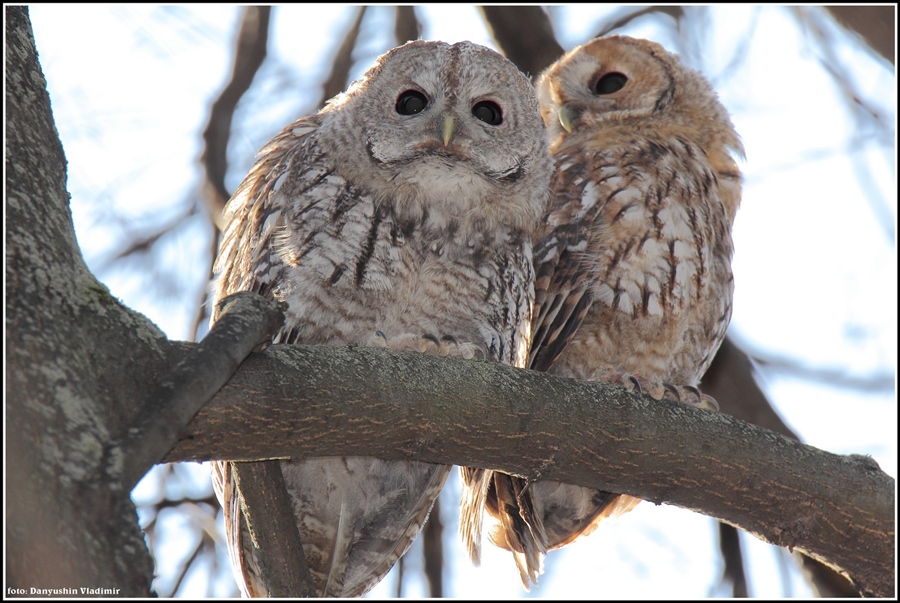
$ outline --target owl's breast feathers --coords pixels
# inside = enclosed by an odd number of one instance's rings
[[[293,123],[262,150],[254,167],[228,206],[229,218],[216,268],[221,272],[217,285],[222,293],[249,289],[289,302],[287,325],[276,342],[332,343],[360,340],[379,329],[387,333],[437,329],[456,338],[484,343],[502,361],[524,367],[533,295],[530,230],[517,224],[498,224],[493,208],[508,206],[514,199],[489,197],[492,191],[442,185],[440,177],[431,183],[396,185],[397,196],[376,193],[378,181],[350,180],[352,170],[334,160],[327,147],[317,139],[317,116]],[[432,167],[450,181],[468,173],[464,168]],[[404,194],[415,195],[418,186],[428,189],[428,197],[410,205]]]
[[[671,362],[672,348],[717,349],[730,318],[733,284],[730,265],[732,250],[730,211],[720,197],[720,178],[701,149],[681,137],[646,139],[632,134],[625,140],[612,141],[607,145],[570,140],[556,155],[557,170],[552,182],[553,200],[535,249],[537,280],[534,336],[531,367],[546,370],[566,347],[590,309],[591,315],[579,336],[596,356],[595,338],[603,339],[601,349],[610,348],[609,363],[632,362],[644,370],[632,370],[649,378],[646,361],[664,373]],[[692,372],[707,365],[712,354],[700,354],[704,357],[685,362]],[[666,351],[652,360],[645,357],[654,349]],[[597,362],[585,356],[585,365]],[[686,382],[694,383],[702,371]]]

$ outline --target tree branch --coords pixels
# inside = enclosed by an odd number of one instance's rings
[[[867,45],[893,64],[895,60],[895,53],[896,33],[895,29],[896,17],[896,5],[887,5],[883,6],[825,6],[826,10],[841,24],[855,32],[863,38]]]
[[[753,366],[747,355],[732,341],[731,337],[726,337],[703,379],[701,390],[719,400],[721,411],[740,419],[771,430],[793,439],[800,440],[799,436],[786,425],[770,403],[753,376]],[[846,598],[856,595],[856,591],[844,576],[838,574],[831,568],[810,557],[800,554],[799,561],[817,596],[842,597]],[[740,557],[740,551],[736,549],[731,556],[725,554],[724,547],[729,543],[740,548],[740,540],[727,540],[724,536],[725,526],[720,526],[720,532],[724,535],[720,541],[726,566]],[[727,570],[736,575],[739,571],[738,567]],[[739,582],[735,581],[736,589]]]
[[[661,5],[656,5],[642,8],[634,7],[623,8],[612,15],[607,19],[598,24],[597,31],[594,37],[600,37],[608,35],[618,29],[625,27],[635,20],[646,15],[655,14],[667,15],[677,22],[681,20],[684,16],[684,10],[681,6]]]
[[[201,160],[205,171],[204,194],[212,217],[218,228],[222,229],[224,207],[231,195],[224,184],[227,167],[227,148],[235,109],[242,96],[250,86],[255,75],[267,55],[268,30],[271,10],[270,6],[248,6],[244,10],[236,45],[232,77],[212,106],[208,124],[203,134],[205,144]]]
[[[731,584],[732,598],[745,598],[749,597],[744,567],[742,550],[737,529],[731,525],[718,522],[720,549],[724,561],[723,580]]]
[[[394,34],[395,39],[398,45],[402,45],[408,41],[419,39],[422,31],[422,27],[416,15],[414,6],[408,5],[401,5],[396,7]]]
[[[565,52],[556,40],[549,17],[540,6],[478,6],[494,40],[505,56],[531,77],[538,75]]]
[[[270,597],[294,597],[313,598],[317,595],[305,555],[295,519],[291,500],[287,492],[280,466],[277,460],[264,462],[238,463],[232,464],[241,498],[243,512],[257,548],[264,580]]]
[[[187,427],[187,436],[166,456],[165,461],[218,459],[247,460],[325,456],[372,456],[389,460],[412,460],[493,468],[519,476],[547,479],[633,495],[658,504],[665,502],[707,514],[747,530],[767,542],[799,550],[844,569],[864,591],[885,596],[893,590],[894,482],[869,457],[833,455],[727,416],[646,398],[607,384],[580,382],[496,364],[353,346],[273,346],[264,353],[251,355],[232,379]]]
[[[254,348],[271,340],[284,320],[284,310],[287,304],[269,301],[256,294],[244,292],[229,296],[218,304],[219,317],[203,341],[198,344],[189,357],[180,362],[170,374],[160,382],[121,443],[120,450],[109,455],[111,476],[124,464],[121,481],[129,491],[178,439],[182,429],[196,413],[229,379]]]
[[[323,86],[323,94],[317,106],[322,108],[328,100],[339,93],[345,90],[349,73],[352,66],[352,51],[355,46],[367,6],[360,6],[353,24],[344,39],[333,60],[330,74]]]
[[[423,571],[426,577],[428,585],[428,597],[433,598],[444,598],[443,583],[443,526],[440,515],[440,495],[435,500],[421,534],[424,565]]]

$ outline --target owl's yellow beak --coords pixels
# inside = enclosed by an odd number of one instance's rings
[[[565,105],[561,105],[558,109],[558,118],[560,123],[567,133],[571,133],[573,131],[574,125],[578,118],[578,113]]]
[[[442,138],[444,146],[448,144],[452,137],[454,129],[454,118],[450,115],[446,115],[442,124],[441,128]]]

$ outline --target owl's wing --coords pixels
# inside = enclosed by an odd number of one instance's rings
[[[290,171],[292,166],[316,165],[321,156],[314,134],[319,123],[317,115],[300,119],[284,129],[259,152],[257,160],[226,206],[226,225],[213,271],[218,275],[214,285],[214,303],[232,293],[240,291],[253,291],[272,299],[272,288],[283,277],[285,266],[284,261],[275,250],[274,242],[284,228],[284,218],[282,212],[290,201],[284,193],[288,186],[299,184],[284,182],[301,170]],[[300,175],[308,179],[308,183],[293,194],[305,195],[311,205],[317,201],[315,194],[309,194],[320,182],[305,171]],[[213,307],[213,321],[217,318]]]
[[[590,172],[586,163],[561,155],[557,162],[559,166],[551,184],[551,207],[545,220],[543,232],[535,246],[536,295],[529,363],[530,370],[548,371],[574,336],[591,306],[593,299],[590,287],[591,275],[584,261],[587,251],[588,236],[601,207],[602,185],[598,187],[588,178]]]

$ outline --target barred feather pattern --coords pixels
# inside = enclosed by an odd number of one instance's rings
[[[519,367],[526,366],[534,288],[532,240],[547,201],[551,165],[544,128],[531,84],[509,61],[489,49],[467,42],[455,44],[415,41],[388,52],[359,80],[317,114],[289,125],[260,151],[258,159],[228,204],[225,229],[215,267],[213,303],[234,292],[249,290],[288,303],[285,325],[273,341],[277,344],[355,343],[465,357],[473,355]],[[315,587],[321,596],[359,596],[371,589],[411,545],[450,472],[448,465],[354,457],[281,461],[281,467]],[[212,462],[213,485],[224,510],[226,533],[235,576],[244,596],[268,595],[242,511],[230,462]],[[502,111],[501,123],[486,123],[473,107],[487,99]],[[421,104],[403,105],[412,90]]]
[[[540,77],[538,91],[556,168],[551,184],[551,202],[535,246],[536,298],[529,368],[584,380],[604,380],[609,373],[635,375],[648,380],[687,386],[697,386],[725,335],[731,317],[733,288],[731,227],[740,202],[741,176],[732,154],[743,156],[742,146],[727,114],[707,80],[654,42],[613,35],[591,41],[565,55]],[[526,588],[537,581],[545,553],[593,532],[602,519],[631,510],[638,498],[537,479],[486,477],[496,488],[489,488],[485,508],[493,520],[492,542],[512,551]]]

